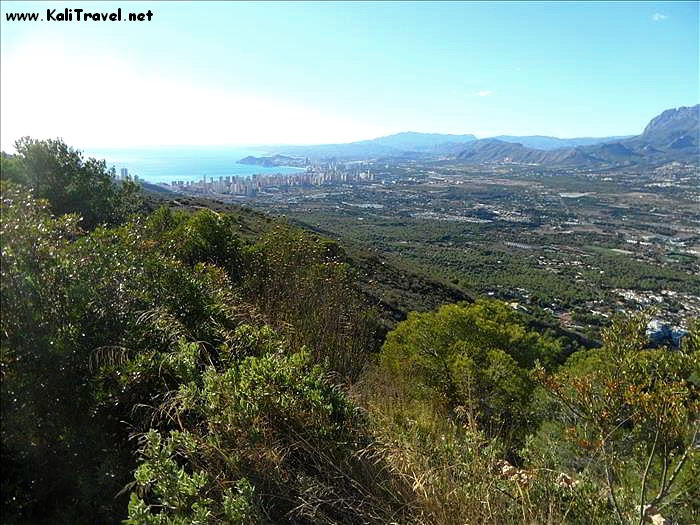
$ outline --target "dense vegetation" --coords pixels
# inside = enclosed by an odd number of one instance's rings
[[[255,205],[285,215],[348,246],[371,246],[376,256],[416,274],[424,274],[447,283],[466,294],[487,295],[519,304],[543,321],[556,314],[558,323],[590,340],[600,340],[600,328],[609,324],[613,313],[619,309],[636,310],[657,302],[659,317],[672,324],[685,324],[683,320],[700,312],[699,259],[692,254],[700,241],[696,226],[699,217],[696,199],[697,178],[691,170],[674,172],[673,182],[662,182],[665,171],[652,169],[595,173],[521,166],[472,167],[416,162],[368,162],[378,181],[359,185],[281,191],[255,197]],[[393,300],[391,290],[379,290],[383,296]]]
[[[274,221],[254,236],[239,215],[209,210],[182,212],[163,207],[149,213],[137,187],[116,185],[103,163],[87,160],[60,141],[19,143],[17,156],[2,156],[2,316],[0,336],[2,385],[2,514],[7,523],[306,523],[637,523],[658,512],[684,523],[698,515],[700,461],[697,452],[700,327],[696,323],[679,351],[646,348],[644,315],[619,320],[604,332],[603,348],[587,351],[550,332],[536,330],[522,314],[497,301],[481,300],[443,306],[436,311],[411,314],[383,339],[378,313],[367,306],[359,275],[337,243]]]
[[[594,233],[570,235],[540,233],[538,224],[509,224],[507,228],[500,224],[472,224],[405,217],[387,217],[383,214],[372,215],[363,210],[363,222],[356,222],[358,212],[323,211],[296,214],[300,221],[310,224],[323,224],[326,232],[348,242],[354,240],[373,246],[391,260],[401,261],[407,267],[453,282],[463,289],[482,294],[492,291],[507,300],[507,291],[522,288],[531,291],[531,305],[546,307],[554,305],[564,308],[585,307],[587,301],[609,300],[610,290],[622,288],[654,291],[669,290],[700,294],[700,283],[692,271],[696,262],[663,266],[637,260],[611,250],[625,245],[624,239],[612,244],[607,236]],[[508,242],[525,243],[522,248],[507,246]],[[586,265],[570,264],[580,258],[585,259]]]

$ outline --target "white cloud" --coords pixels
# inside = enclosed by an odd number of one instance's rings
[[[61,137],[69,144],[78,148],[166,145],[193,145],[345,142],[384,134],[384,130],[348,116],[324,114],[315,109],[252,93],[246,93],[228,86],[204,86],[175,74],[138,70],[118,56],[96,56],[88,50],[79,50],[58,44],[35,41],[2,56],[3,70],[0,79],[0,131],[2,150],[9,151],[17,138],[26,135],[41,139]]]
[[[664,20],[668,18],[668,16],[660,13],[654,13],[652,16],[652,20],[656,22]]]
[[[483,90],[476,92],[475,95],[480,97],[484,97],[492,95],[493,91],[489,90]]]

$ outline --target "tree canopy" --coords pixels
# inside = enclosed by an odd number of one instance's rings
[[[116,182],[114,170],[107,169],[105,161],[92,158],[84,158],[81,151],[71,148],[60,139],[36,140],[25,136],[15,143],[17,154],[13,156],[3,154],[2,169],[2,179],[23,184],[31,188],[34,196],[48,201],[54,214],[78,213],[82,219],[83,228],[92,228],[99,224],[115,224],[123,221],[132,213],[139,211],[141,203],[138,185],[128,180]]]

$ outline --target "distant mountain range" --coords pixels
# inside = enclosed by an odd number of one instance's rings
[[[400,150],[418,152],[431,152],[443,145],[466,143],[478,140],[475,136],[471,134],[458,135],[450,134],[424,133],[412,132],[403,132],[362,142],[367,143],[371,143]]]
[[[465,144],[478,141],[475,135],[469,134],[462,135],[410,132],[399,133],[373,139],[348,143],[302,146],[284,146],[277,149],[281,154],[315,158],[344,158],[405,156],[412,153],[445,154],[459,152]],[[628,137],[576,138],[565,139],[543,136],[508,136],[504,135],[483,140],[499,140],[504,142],[521,144],[527,147],[545,150],[601,143]]]
[[[466,144],[462,150],[455,155],[456,158],[469,163],[485,163],[504,162],[575,166],[606,164],[627,165],[681,161],[700,162],[700,130],[699,125],[700,105],[667,110],[651,120],[641,135],[589,145],[549,150],[529,148],[522,144],[506,142],[498,139],[485,139]]]
[[[287,166],[303,166],[306,160],[298,157],[291,157],[287,155],[277,155],[262,157],[248,156],[238,161],[239,164],[263,166],[264,167]]]
[[[441,146],[453,144],[463,144],[477,140],[475,136],[470,134],[464,135],[456,135],[429,133],[403,132],[396,134],[369,140],[338,144],[331,144],[304,146],[284,146],[277,149],[279,154],[315,158],[337,158],[341,159],[358,158],[402,156],[412,153],[433,153],[439,150]]]
[[[628,138],[631,136],[621,136],[601,137],[595,138],[591,137],[571,138],[561,138],[545,136],[516,136],[502,135],[490,138],[505,142],[521,144],[526,147],[543,150],[551,150],[563,148],[591,145],[619,140]]]
[[[305,146],[285,146],[276,148],[277,157],[249,157],[240,161],[247,164],[278,165],[285,160],[292,166],[301,158],[353,160],[387,158],[450,158],[467,163],[524,163],[568,166],[606,164],[625,165],[666,162],[675,160],[696,162],[700,163],[700,136],[699,125],[700,105],[666,110],[651,120],[640,135],[593,138],[587,137],[566,139],[542,136],[499,136],[479,140],[472,134],[463,135],[405,132],[369,140],[348,143]],[[283,156],[294,157],[287,160]]]

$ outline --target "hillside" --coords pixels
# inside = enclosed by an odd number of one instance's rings
[[[637,523],[640,513],[687,523],[697,515],[697,356],[700,351],[700,324],[694,323],[676,351],[648,348],[645,331],[650,318],[642,313],[617,319],[604,331],[602,348],[587,350],[531,320],[506,302],[483,299],[435,307],[440,301],[460,299],[458,290],[405,271],[379,258],[246,208],[158,193],[145,199],[138,186],[115,183],[104,162],[86,158],[60,140],[24,140],[15,156],[2,155],[1,209],[2,271],[1,365],[2,437],[2,511],[4,523],[83,523],[247,525],[281,523],[451,525],[469,520],[480,523]],[[408,304],[382,305],[384,313],[406,319],[387,327],[369,300],[397,287],[409,301],[423,300],[424,311],[404,313]]]
[[[390,326],[406,318],[407,314],[412,311],[429,311],[442,304],[461,301],[472,301],[471,297],[458,287],[405,268],[395,262],[391,262],[370,252],[364,247],[337,246],[337,255],[353,269],[357,278],[355,284],[365,297],[368,303],[378,308],[386,325]],[[238,226],[238,232],[241,237],[251,241],[277,227],[291,224],[283,218],[270,216],[257,211],[250,207],[224,203],[204,198],[176,195],[166,196],[146,193],[148,209],[154,211],[163,205],[174,211],[194,212],[208,209],[218,213],[224,213],[232,217]],[[294,221],[293,225],[299,228],[333,238],[328,232]]]

